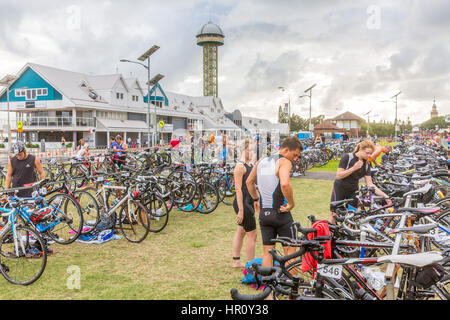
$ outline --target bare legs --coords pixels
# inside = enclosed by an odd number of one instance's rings
[[[257,234],[257,230],[253,230],[249,232],[245,232],[244,227],[238,226],[235,234],[233,240],[232,250],[233,256],[232,267],[238,268],[242,268],[246,265],[240,261],[240,252],[242,248],[244,242],[244,238],[246,237],[245,244],[245,250],[247,261],[253,260],[255,257],[255,250]]]

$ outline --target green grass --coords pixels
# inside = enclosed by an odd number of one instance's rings
[[[327,171],[336,172],[338,168],[340,158],[336,161],[332,158],[327,164],[321,167],[314,167],[308,171],[313,172],[318,172]],[[389,145],[393,147],[393,146],[397,144],[396,142],[389,142],[385,140],[381,140],[380,139],[379,144],[383,146]],[[384,153],[380,153],[382,154],[376,159],[377,163],[381,163],[381,157],[382,157]]]
[[[53,299],[57,300],[74,299],[160,299],[164,300],[217,299],[230,299],[229,291],[233,286],[245,293],[255,293],[254,289],[239,283],[243,276],[242,271],[230,267],[232,254],[231,249],[233,236],[236,229],[234,211],[231,206],[221,204],[215,212],[207,215],[177,211],[171,211],[168,226],[159,234],[150,233],[147,239],[136,245],[123,239],[111,241],[102,245],[85,244],[76,242],[68,246],[56,245],[50,246],[56,253],[48,257],[47,266],[42,277],[35,283],[27,287],[12,285],[0,276],[0,299]],[[311,225],[306,217],[311,214],[326,219],[329,214],[329,201],[333,181],[301,179],[292,179],[296,206],[292,212],[295,221],[300,221],[302,225]],[[72,274],[68,272],[70,266],[76,266],[80,272],[80,289],[69,289],[67,283],[71,284]],[[262,244],[258,226],[258,236],[255,256],[262,257]],[[245,261],[245,250],[241,251],[241,258]]]
[[[314,167],[308,171],[315,172],[320,172],[325,171],[336,172],[338,168],[339,162],[339,160],[335,161],[334,159],[331,159],[327,164],[321,167]]]

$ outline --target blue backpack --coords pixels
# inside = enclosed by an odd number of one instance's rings
[[[252,264],[256,262],[259,265],[263,264],[262,263],[262,258],[256,258],[254,259],[249,261],[245,264],[245,268],[243,271],[244,277],[241,281],[241,283],[246,284],[250,284],[248,285],[255,284],[256,282],[256,280],[254,276],[255,273],[252,267]],[[275,263],[275,264],[279,264],[276,260]]]

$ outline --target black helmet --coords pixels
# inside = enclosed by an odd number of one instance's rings
[[[12,147],[12,150],[15,155],[16,155],[24,151],[25,151],[25,144],[21,141],[16,142]]]

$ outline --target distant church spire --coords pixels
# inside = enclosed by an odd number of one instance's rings
[[[430,116],[431,119],[438,116],[438,110],[437,112],[436,102],[435,104],[436,100],[435,97],[434,97],[432,109],[430,114],[431,118]]]

